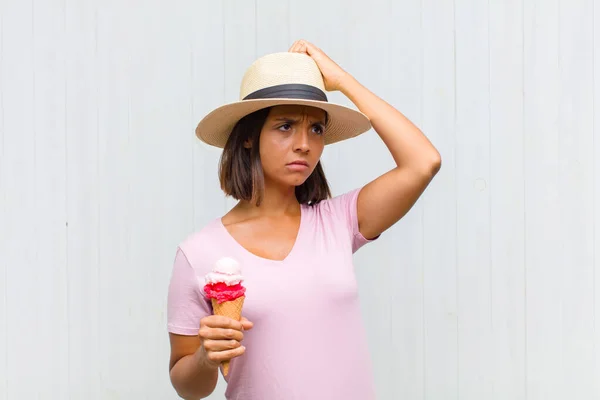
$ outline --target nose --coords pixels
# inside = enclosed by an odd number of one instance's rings
[[[308,153],[310,149],[309,140],[309,135],[308,131],[309,127],[303,126],[299,130],[295,136],[294,150],[295,152]]]

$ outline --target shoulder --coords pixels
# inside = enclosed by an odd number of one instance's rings
[[[319,214],[323,217],[334,218],[344,220],[352,219],[354,214],[356,213],[356,207],[358,196],[362,188],[356,188],[320,202],[314,205],[309,207]]]
[[[326,228],[332,230],[337,231],[341,229],[345,231],[355,231],[357,226],[357,199],[360,192],[361,188],[356,188],[320,202],[311,206],[305,207],[312,216],[311,220],[314,224],[321,225]]]
[[[363,187],[359,187],[318,203],[312,207],[314,215],[313,224],[321,226],[328,231],[338,234],[342,237],[349,238],[352,244],[352,250],[355,252],[364,245],[377,239],[378,237],[371,239],[365,238],[360,232],[358,221],[358,197]]]

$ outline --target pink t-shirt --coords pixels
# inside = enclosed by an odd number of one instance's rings
[[[275,261],[256,256],[243,248],[228,232],[219,218],[212,221],[203,229],[187,238],[178,247],[168,294],[168,331],[184,335],[197,335],[200,319],[212,313],[211,302],[205,298],[199,282],[219,258],[231,257],[240,262],[247,290],[242,314],[254,323],[254,328],[246,332],[243,343],[246,348],[245,354],[232,360],[227,380],[226,398],[233,400],[329,400],[333,399],[356,400],[375,399],[370,357],[359,307],[359,301],[352,256],[354,252],[368,242],[358,231],[357,212],[357,199],[360,188],[313,206],[302,205],[300,227],[296,243],[285,260]]]

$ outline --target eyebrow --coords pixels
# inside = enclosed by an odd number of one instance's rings
[[[293,122],[297,122],[300,120],[297,118],[295,118],[283,116],[281,117],[277,117],[273,119],[276,121]],[[319,119],[313,122],[314,123],[318,123],[324,125],[326,124],[324,120],[323,119]]]

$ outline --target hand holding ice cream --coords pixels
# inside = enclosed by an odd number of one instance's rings
[[[202,344],[198,349],[202,362],[217,369],[221,363],[225,367],[225,363],[230,363],[228,361],[245,353],[245,347],[241,344],[244,337],[244,332],[252,329],[253,324],[243,317],[239,322],[224,316],[215,315],[211,315],[203,318],[200,322],[200,327],[198,335]],[[226,374],[225,368],[223,373]]]
[[[218,260],[213,269],[204,278],[204,291],[207,298],[211,299],[214,315],[203,319],[199,333],[209,360],[216,362],[222,362],[224,375],[228,374],[230,359],[243,354],[245,349],[239,343],[243,337],[241,330],[251,328],[251,323],[241,317],[246,288],[242,285],[243,279],[239,263],[233,259],[227,257]],[[231,332],[230,336],[225,332]]]

